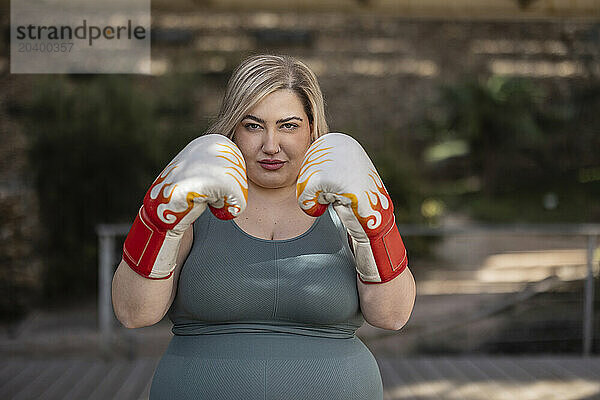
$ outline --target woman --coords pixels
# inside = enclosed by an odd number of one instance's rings
[[[231,76],[217,121],[208,131],[224,135],[206,134],[194,140],[170,163],[152,185],[125,242],[123,257],[113,279],[113,302],[116,315],[126,327],[135,328],[155,324],[168,312],[175,333],[155,372],[149,399],[383,399],[381,376],[375,358],[355,334],[364,321],[384,329],[400,329],[409,318],[415,300],[415,286],[393,218],[393,207],[381,182],[378,204],[383,204],[384,233],[373,234],[372,220],[354,216],[351,201],[327,188],[343,181],[347,187],[364,183],[345,166],[350,154],[354,172],[361,164],[375,171],[360,145],[344,134],[327,134],[323,98],[315,76],[305,64],[290,57],[261,55],[247,58]],[[331,179],[316,179],[320,174]]]

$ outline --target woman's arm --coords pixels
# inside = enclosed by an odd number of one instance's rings
[[[414,306],[416,295],[416,285],[412,274],[407,266],[403,272],[398,276],[390,281],[378,284],[365,284],[357,277],[357,284],[359,295],[361,310],[364,318],[369,324],[382,329],[397,330],[401,329],[408,321]],[[354,254],[351,236],[348,234],[348,239],[350,248]]]
[[[360,281],[357,274],[357,283],[359,294],[361,308],[363,316],[368,323],[379,328],[393,330],[400,330],[408,321],[414,305],[416,294],[415,282],[412,274],[407,266],[402,273],[388,282],[375,284],[366,284]]]
[[[120,263],[112,280],[112,299],[114,311],[118,320],[127,328],[138,328],[155,324],[162,319],[170,307],[176,293],[179,274],[182,266],[190,251],[193,241],[193,224],[184,233],[177,255],[176,267],[172,275],[167,279],[149,279],[143,277],[131,269],[123,259]]]

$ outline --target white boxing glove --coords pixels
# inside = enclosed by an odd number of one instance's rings
[[[147,278],[156,279],[165,279],[170,277],[175,267],[177,254],[183,234],[208,206],[215,216],[221,219],[231,219],[243,212],[247,204],[248,188],[245,163],[242,153],[236,145],[224,135],[210,134],[198,137],[188,144],[165,168],[159,175],[146,193],[143,203],[124,243],[123,258],[134,271]]]
[[[360,144],[350,136],[340,133],[328,133],[315,140],[307,151],[300,170],[297,185],[298,204],[308,214],[314,216],[322,215],[330,202],[351,237],[356,261],[359,278],[363,283],[382,283],[395,279],[407,266],[407,254],[395,221],[392,201],[372,162]]]

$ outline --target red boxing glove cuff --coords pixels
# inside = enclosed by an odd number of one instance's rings
[[[381,281],[377,282],[362,280],[359,275],[361,282],[368,284],[388,282],[402,273],[408,264],[407,253],[400,234],[394,221],[387,232],[377,238],[370,239],[371,248],[375,263],[377,267]]]
[[[131,227],[128,235],[124,243],[123,252],[123,258],[130,267],[130,268],[143,277],[153,279],[167,279],[172,275],[172,270],[167,276],[155,277],[150,277],[154,265],[166,235],[153,225],[147,217],[144,207],[142,205]]]

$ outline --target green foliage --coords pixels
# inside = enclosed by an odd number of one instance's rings
[[[600,148],[600,119],[594,109],[600,108],[600,84],[594,83],[581,87],[573,85],[567,94],[547,82],[543,84],[522,78],[492,76],[488,79],[468,79],[457,83],[440,86],[439,99],[432,109],[437,111],[420,124],[431,142],[424,155],[430,164],[429,169],[440,188],[449,189],[449,184],[474,183],[460,190],[446,190],[446,194],[468,196],[471,212],[478,218],[493,220],[500,218],[539,221],[551,220],[576,221],[600,217],[600,211],[587,192],[599,192],[592,173],[600,163],[600,154],[596,149]],[[542,205],[542,197],[548,193],[559,197],[561,206],[550,213]]]
[[[501,223],[506,221],[517,222],[556,223],[587,223],[598,221],[600,214],[597,200],[600,195],[600,184],[596,183],[583,188],[579,185],[560,186],[556,191],[552,192],[557,198],[556,208],[548,209],[544,208],[544,197],[547,193],[537,191],[533,189],[528,191],[523,190],[516,193],[504,193],[492,197],[475,194],[470,194],[463,197],[463,206],[473,218],[483,221]]]
[[[498,193],[510,188],[518,188],[528,183],[521,181],[523,169],[534,175],[528,178],[539,177],[539,172],[549,167],[544,152],[544,143],[553,133],[550,128],[564,126],[565,118],[559,113],[549,112],[544,108],[546,95],[541,87],[523,79],[499,77],[492,77],[485,81],[471,80],[452,86],[442,86],[441,91],[441,100],[447,110],[440,137],[465,140],[469,149],[468,157],[470,170],[481,178],[482,188],[488,194]]]
[[[382,151],[372,155],[373,161],[394,203],[395,213],[399,223],[411,223],[422,222],[422,217],[419,210],[423,197],[422,188],[419,183],[419,175],[416,168],[416,163],[412,162],[408,154],[402,154],[391,151]]]
[[[40,215],[44,229],[43,250],[46,256],[45,293],[47,299],[85,296],[95,292],[97,271],[96,223],[131,222],[149,185],[168,161],[188,142],[192,134],[190,95],[192,84],[174,83],[173,78],[157,83],[151,88],[145,88],[128,77],[111,75],[98,77],[42,78],[36,83],[36,93],[28,107],[26,125],[31,139],[30,156],[40,202]],[[175,123],[165,117],[175,112]],[[169,98],[161,99],[157,94],[165,93]]]

